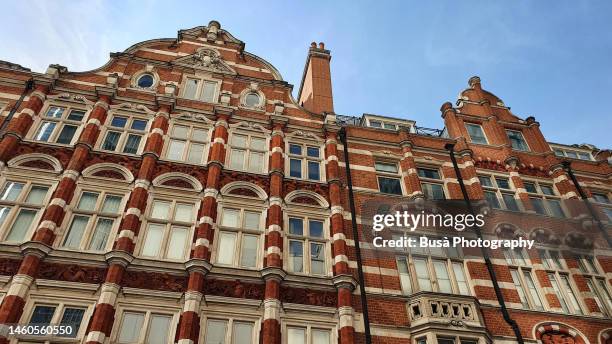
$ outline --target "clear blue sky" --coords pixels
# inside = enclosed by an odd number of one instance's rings
[[[42,71],[51,63],[63,64],[74,72],[100,67],[108,58],[109,52],[122,51],[136,42],[161,37],[176,37],[177,30],[206,24],[212,19],[220,20],[221,26],[246,43],[247,50],[270,61],[294,87],[294,95],[298,91],[308,46],[311,41],[323,41],[332,52],[332,73],[336,113],[358,116],[365,112],[414,119],[418,125],[439,128],[444,126],[438,109],[445,100],[454,102],[471,75],[481,76],[483,87],[499,96],[520,117],[535,116],[548,140],[567,144],[588,142],[603,148],[612,148],[612,107],[609,103],[612,96],[612,1],[563,0],[547,1],[302,1],[194,1],[190,2],[166,1],[40,1],[11,1],[3,4],[3,22],[0,28],[0,58]]]

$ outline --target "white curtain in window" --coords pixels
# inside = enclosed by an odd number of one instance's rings
[[[171,259],[183,259],[185,256],[185,248],[187,239],[188,229],[183,227],[172,227],[172,230],[169,244],[167,253],[167,257]]]
[[[227,328],[227,321],[219,320],[208,320],[207,324],[206,335],[206,344],[225,344],[225,339]]]
[[[233,329],[233,343],[240,344],[248,344],[253,342],[253,324],[251,323],[238,322],[234,322]]]
[[[192,143],[188,154],[187,161],[190,163],[198,164],[203,163],[204,149],[205,146],[201,144],[196,144]]]
[[[184,96],[185,98],[194,99],[197,91],[197,87],[198,81],[195,79],[187,79],[187,81],[185,87]]]
[[[150,224],[147,231],[145,240],[143,245],[142,254],[143,256],[147,256],[154,257],[158,255],[160,249],[162,237],[163,236],[164,226],[156,224]]]
[[[170,327],[171,317],[162,315],[152,315],[149,330],[147,344],[166,344],[168,340]]]
[[[63,246],[71,248],[79,248],[84,233],[88,222],[90,217],[86,216],[75,215],[73,219],[67,236],[64,242]]]
[[[315,344],[330,344],[331,338],[330,331],[322,330],[312,330],[312,343]]]
[[[288,328],[287,333],[287,343],[296,344],[305,344],[306,340],[306,336],[305,329],[301,328]]]
[[[242,240],[241,257],[241,266],[246,267],[255,267],[256,265],[257,258],[258,236],[250,235],[244,235]]]
[[[81,210],[92,211],[95,209],[98,197],[97,193],[84,192],[81,197],[77,206],[77,208]]]
[[[236,234],[234,233],[221,232],[219,240],[218,257],[217,259],[218,263],[230,265],[233,264],[234,256],[236,250],[235,246],[236,242]]]
[[[139,334],[144,322],[144,314],[138,313],[124,313],[120,332],[118,339],[119,343],[132,343],[138,341]]]
[[[105,213],[117,213],[119,210],[122,199],[122,197],[111,195],[107,195],[104,201],[102,208],[102,212]]]
[[[32,187],[26,199],[26,203],[33,204],[42,204],[44,200],[48,190],[48,187],[42,186],[32,186]]]
[[[23,241],[35,217],[37,212],[35,210],[27,209],[21,209],[11,228],[6,240],[14,242]]]
[[[97,222],[93,236],[90,243],[89,250],[99,251],[103,251],[105,249],[114,221],[113,219],[104,218],[100,218]]]

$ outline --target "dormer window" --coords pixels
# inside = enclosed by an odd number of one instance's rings
[[[577,159],[589,161],[593,161],[592,155],[588,152],[586,152],[555,147],[553,150],[556,156],[561,157],[565,157],[573,159]]]
[[[393,123],[383,122],[385,121],[373,120],[369,120],[369,126],[374,128],[378,128],[390,130],[397,130],[397,125]]]
[[[155,79],[153,75],[149,73],[144,73],[146,74],[142,74],[137,80],[137,83],[138,87],[147,89],[152,87],[154,84]]]
[[[507,135],[511,143],[511,145],[514,150],[523,151],[529,151],[529,148],[521,132],[520,131],[512,130],[506,130]]]
[[[471,140],[471,142],[481,144],[488,144],[488,142],[484,133],[483,129],[480,125],[476,124],[466,123],[465,125]]]

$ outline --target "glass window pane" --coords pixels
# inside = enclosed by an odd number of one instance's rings
[[[136,154],[141,140],[141,135],[129,134],[123,150],[124,153],[131,154]]]
[[[434,261],[433,264],[438,284],[439,292],[446,293],[452,293],[452,288],[450,279],[446,265],[446,262],[440,261]]]
[[[25,203],[41,205],[43,202],[45,198],[48,191],[48,187],[45,186],[35,185],[33,186],[32,186],[26,198]]]
[[[468,286],[462,263],[455,262],[454,261],[452,265],[453,267],[453,272],[458,285],[459,293],[463,295],[469,295],[469,286]]]
[[[421,258],[414,258],[414,265],[417,277],[419,289],[422,291],[432,291],[431,281],[430,279],[426,260]]]
[[[256,267],[257,259],[258,236],[250,235],[244,235],[242,240],[241,255],[240,259],[242,267]]]
[[[171,316],[161,315],[157,315],[153,314],[151,318],[147,339],[147,344],[167,344],[170,330],[170,325],[172,318]]]
[[[115,151],[120,137],[120,133],[111,131],[109,131],[106,135],[105,139],[102,145],[102,149],[104,150]]]
[[[192,221],[193,217],[193,204],[185,204],[177,203],[176,206],[175,210],[174,219],[176,221],[188,222]]]
[[[303,272],[303,242],[292,240],[289,243],[289,267],[290,271],[297,272]]]
[[[204,162],[204,153],[205,145],[192,143],[189,149],[187,160],[189,163],[200,164]]]
[[[198,80],[194,79],[187,79],[185,86],[184,97],[190,99],[195,99],[197,90]]]
[[[150,74],[144,74],[140,76],[137,81],[137,86],[143,88],[150,88],[154,83],[154,79],[152,75]]]
[[[127,118],[125,117],[116,117],[116,116],[112,118],[111,123],[110,125],[114,127],[120,128],[124,128],[126,126],[127,122]]]
[[[251,152],[250,155],[249,168],[249,172],[262,172],[264,169],[264,154],[262,153]]]
[[[376,162],[375,165],[375,167],[376,171],[383,172],[396,173],[398,172],[398,168],[397,164],[385,163],[380,162]]]
[[[24,186],[24,184],[22,183],[12,182],[8,181],[5,185],[0,195],[0,200],[11,201],[16,201]]]
[[[306,344],[306,334],[305,329],[301,328],[288,328],[287,331],[287,342],[293,344]]]
[[[290,144],[289,147],[289,153],[295,155],[302,155],[302,146],[300,145],[294,144]]]
[[[422,183],[421,185],[424,194],[427,199],[437,200],[441,200],[446,198],[444,193],[443,186],[440,184],[436,184]]]
[[[547,204],[552,216],[559,217],[564,217],[565,215],[561,206],[560,202],[561,201],[548,199],[547,201],[546,199]]]
[[[151,212],[151,216],[152,218],[161,219],[169,219],[170,208],[170,204],[169,202],[159,201],[155,200],[153,203]]]
[[[304,234],[303,227],[303,219],[299,218],[290,218],[289,221],[289,233],[291,234],[298,235],[302,235]]]
[[[379,186],[380,192],[389,194],[402,195],[402,192],[400,179],[394,178],[378,177]]]
[[[319,162],[308,161],[308,179],[316,181],[320,180],[320,166]]]
[[[548,276],[551,283],[553,289],[560,303],[563,312],[568,313],[569,309],[567,304],[561,292],[560,287],[557,281],[556,275],[553,273],[549,273]]]
[[[517,270],[511,270],[511,273],[512,279],[520,299],[523,308],[529,308],[529,304],[526,297],[525,291],[524,289]]]
[[[233,209],[224,209],[223,212],[221,224],[222,226],[229,227],[237,228],[239,225],[239,210]]]
[[[55,312],[56,306],[45,306],[39,305],[35,307],[35,308],[30,319],[29,324],[39,324],[43,325],[44,324],[48,325],[51,321]]]
[[[203,84],[200,100],[207,102],[214,102],[214,98],[216,87],[217,84],[215,82],[211,82],[205,81]]]
[[[256,93],[250,93],[246,95],[245,100],[245,104],[250,107],[253,107],[259,105],[260,101],[260,96]]]
[[[313,329],[312,332],[312,338],[313,344],[330,344],[331,338],[330,331],[324,330]]]
[[[325,274],[325,252],[323,244],[315,243],[310,243],[311,269],[311,273],[321,275]]]
[[[378,121],[371,121],[369,122],[371,127],[380,128],[382,128],[382,123]]]
[[[227,329],[227,321],[219,320],[207,320],[206,337],[206,344],[225,344],[225,340]]]
[[[493,187],[493,184],[490,177],[486,176],[480,176],[478,177],[480,184],[484,187]]]
[[[290,176],[296,178],[301,178],[302,176],[302,169],[301,165],[302,161],[298,159],[290,159]]]
[[[233,335],[232,333],[233,340],[233,344],[248,344],[253,342],[253,324],[251,323],[238,322],[234,322],[233,329]]]
[[[47,110],[46,117],[57,118],[61,118],[64,111],[64,108],[52,106]]]
[[[395,130],[396,128],[397,127],[393,124],[388,123],[384,123],[384,128],[387,129]]]
[[[513,195],[509,194],[502,194],[502,197],[507,210],[515,211],[519,211],[518,203],[517,202]]]
[[[555,195],[553,187],[550,185],[546,185],[540,184],[540,188],[541,188],[543,194],[548,195]]]
[[[455,344],[455,342],[453,338],[451,338],[437,337],[437,340],[438,344]]]
[[[402,291],[405,294],[412,294],[412,282],[411,282],[409,270],[406,258],[402,257],[397,257],[397,264],[400,280]]]
[[[171,137],[172,136],[173,138],[186,139],[187,139],[189,130],[189,127],[185,126],[177,125],[176,124],[173,128]]]
[[[495,178],[496,182],[498,187],[504,189],[510,189],[510,187],[508,179],[504,178]]]
[[[119,210],[122,199],[122,197],[113,195],[106,195],[105,199],[102,206],[101,212],[106,213],[117,213]]]
[[[260,217],[261,213],[245,211],[244,214],[244,228],[249,229],[257,230],[260,226]]]
[[[124,313],[121,325],[121,327],[118,339],[120,343],[131,343],[137,341],[142,327],[144,322],[144,314],[140,313]]]
[[[528,148],[526,143],[521,132],[510,130],[506,130],[507,134],[509,139],[510,139],[511,145],[513,149],[523,151],[528,151]]]
[[[543,215],[546,215],[547,213],[543,203],[542,199],[536,198],[530,198],[531,202],[532,205],[536,213]]]
[[[309,236],[314,237],[322,238],[324,233],[323,230],[323,222],[314,220],[309,220]]]
[[[526,191],[530,193],[537,193],[536,187],[534,183],[526,182],[524,183],[525,189]]]
[[[48,142],[53,131],[56,125],[56,122],[42,122],[41,126],[40,126],[38,131],[35,135],[35,140],[39,141]]]
[[[143,244],[142,255],[150,257],[156,257],[159,253],[161,245],[161,241],[163,236],[164,226],[156,224],[149,224],[146,234],[146,237]]]
[[[170,140],[169,143],[167,154],[167,158],[171,160],[183,161],[183,153],[185,146],[185,141]]]
[[[439,179],[441,179],[440,176],[439,170],[421,168],[417,168],[418,176],[422,178]]]
[[[99,193],[85,192],[83,192],[77,206],[77,209],[81,210],[90,211],[94,211],[95,209]]]
[[[145,130],[147,125],[147,121],[145,120],[134,119],[132,122],[131,127],[131,129],[135,130],[139,130],[141,131]]]
[[[14,222],[7,237],[6,241],[18,242],[24,240],[27,233],[30,228],[35,217],[37,212],[35,210],[27,209],[21,209]]]
[[[500,209],[501,207],[496,193],[491,191],[484,191],[485,198],[491,207],[495,209]]]
[[[239,170],[243,170],[244,168],[244,162],[245,152],[246,151],[233,149],[231,152],[230,159],[229,167],[233,169]]]
[[[574,159],[578,158],[578,156],[576,152],[572,151],[566,151],[566,153],[567,157],[574,158]]]
[[[66,307],[60,321],[60,325],[72,326],[72,330],[70,334],[61,335],[59,336],[72,337],[76,337],[78,333],[85,311],[84,309],[76,308],[70,308]]]
[[[171,233],[166,256],[171,259],[184,259],[185,257],[186,245],[188,237],[189,228],[181,227],[172,227],[172,231]]]
[[[259,151],[266,150],[266,140],[262,138],[260,138],[252,137],[251,140],[250,147],[255,150],[261,150]]]
[[[11,209],[10,207],[0,206],[0,226],[3,224]]]
[[[64,247],[75,248],[79,248],[84,233],[89,220],[89,216],[74,216],[71,224],[69,228],[68,234],[65,239],[63,245]]]
[[[235,147],[246,148],[247,137],[243,135],[233,135],[231,142],[231,145]]]
[[[113,219],[103,218],[99,218],[98,220],[88,249],[95,251],[104,251],[106,247],[114,221]]]
[[[320,149],[317,147],[307,147],[307,156],[310,157],[319,158],[320,156]]]
[[[191,138],[193,140],[201,142],[207,142],[208,140],[208,131],[204,129],[197,128],[193,128]]]
[[[523,271],[524,277],[525,277],[525,281],[535,307],[538,310],[542,310],[544,309],[538,293],[534,282],[532,278],[531,273],[527,271]]]
[[[60,144],[70,144],[75,134],[78,127],[73,125],[64,125],[61,130],[56,142]]]
[[[236,233],[220,232],[219,245],[217,256],[218,254],[217,261],[218,263],[223,264],[230,265],[234,263],[234,254],[236,251]]]
[[[487,142],[482,128],[480,125],[472,124],[466,124],[466,126],[467,130],[472,142],[477,143],[486,144]]]
[[[81,110],[72,110],[68,116],[67,119],[69,120],[78,121],[82,121],[86,112]]]
[[[577,298],[572,288],[568,278],[567,276],[561,276],[561,283],[565,289],[565,291],[569,297],[570,305],[571,303],[574,313],[581,314],[583,314],[581,309]]]

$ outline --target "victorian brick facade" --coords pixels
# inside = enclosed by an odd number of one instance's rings
[[[611,152],[590,146],[547,143],[534,117],[520,119],[495,95],[483,89],[479,77],[472,77],[454,105],[447,102],[440,107],[445,129],[437,131],[418,127],[414,121],[370,114],[357,118],[334,114],[330,69],[331,54],[322,43],[310,45],[297,101],[292,95],[292,87],[269,62],[245,51],[245,45],[213,20],[209,25],[179,31],[177,39],[156,39],[139,43],[120,53],[113,53],[108,63],[90,72],[73,72],[54,64],[41,74],[8,62],[0,63],[0,111],[3,123],[0,144],[0,324],[46,323],[75,325],[75,336],[16,339],[5,334],[0,343],[343,343],[364,343],[365,335],[352,218],[356,218],[373,343],[514,343],[518,337],[501,313],[502,303],[526,342],[610,343],[612,332],[612,252],[604,234],[612,218]],[[467,251],[379,249],[372,245],[371,218],[363,214],[368,204],[428,199],[462,199],[461,180],[470,199],[495,211],[501,220],[485,231],[487,236],[535,239],[535,248],[519,251],[492,250],[490,260],[497,276],[494,284],[483,257],[467,257]],[[356,214],[350,212],[346,167],[351,171]],[[347,136],[349,161],[345,161],[341,134]],[[450,159],[448,144],[453,144],[458,170]],[[595,215],[585,209],[581,194],[591,203]],[[33,87],[23,92],[26,81],[33,80]]]

